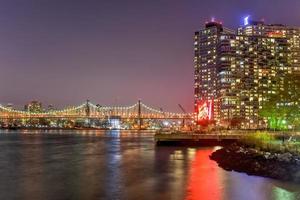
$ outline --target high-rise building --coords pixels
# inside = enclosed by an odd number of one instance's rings
[[[14,105],[12,103],[8,103],[6,106],[6,108],[10,109],[14,109]]]
[[[275,24],[266,24],[262,21],[253,21],[245,17],[245,23],[236,32],[225,28],[218,22],[212,22],[206,23],[205,28],[199,31],[195,32],[194,44],[195,84],[195,105],[200,101],[214,101],[214,107],[212,111],[213,118],[218,125],[232,123],[232,121],[238,121],[241,128],[256,128],[264,126],[264,120],[259,115],[259,111],[262,107],[263,102],[267,100],[268,94],[275,92],[276,87],[282,82],[285,74],[300,71],[300,28],[298,28]]]
[[[30,102],[24,106],[24,110],[29,112],[38,113],[36,112],[41,112],[43,111],[42,107],[42,103],[38,101],[32,101]]]
[[[53,105],[51,104],[49,104],[47,110],[49,112],[56,110],[55,109]]]
[[[195,91],[195,104],[199,100],[209,100],[216,103],[217,99],[215,98],[217,94],[217,67],[218,55],[217,50],[219,42],[221,35],[226,34],[233,34],[235,31],[224,28],[221,22],[212,21],[205,24],[205,29],[195,32],[194,41],[194,48],[195,56],[194,54],[195,79],[195,83],[194,87]],[[214,108],[213,115],[214,119],[218,114],[218,110]]]

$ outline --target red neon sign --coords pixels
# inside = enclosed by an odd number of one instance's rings
[[[203,122],[209,121],[213,119],[213,100],[202,100],[197,102],[196,111],[196,118],[197,124],[203,124]]]
[[[268,35],[270,37],[283,37],[286,35],[281,31],[275,31],[273,32],[269,32]]]

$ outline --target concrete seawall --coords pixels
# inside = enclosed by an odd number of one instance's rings
[[[162,133],[158,133],[153,137],[155,137],[155,141],[157,145],[173,145],[171,144],[178,145],[210,145],[224,145],[232,143],[236,141],[242,137],[242,136],[238,134],[224,135],[218,134],[220,135],[214,134],[196,134],[176,133],[168,134]]]

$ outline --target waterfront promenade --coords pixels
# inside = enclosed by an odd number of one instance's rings
[[[208,133],[186,132],[165,132],[163,131],[156,133],[154,137],[157,144],[167,144],[171,143],[190,144],[190,143],[195,144],[210,144],[214,145],[219,144],[226,144],[231,143],[244,138],[245,137],[255,133],[257,131],[255,130],[224,130],[220,131],[213,131]],[[290,137],[299,139],[300,137],[300,132],[268,132],[271,134],[277,137],[285,137],[290,138]]]

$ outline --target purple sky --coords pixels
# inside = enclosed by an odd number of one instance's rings
[[[242,18],[248,14],[258,19],[263,18],[270,23],[282,23],[300,26],[300,0],[294,0],[184,0],[111,0],[107,1],[97,0],[0,0],[0,103],[22,105],[33,99],[41,100],[44,105],[53,104],[59,107],[72,104],[79,104],[88,98],[93,102],[105,105],[129,105],[135,103],[140,97],[144,103],[151,106],[160,107],[170,111],[180,111],[176,104],[180,103],[191,112],[193,104],[193,37],[194,31],[202,27],[204,22],[213,17],[222,21],[224,25],[230,28],[235,28],[242,22]]]

